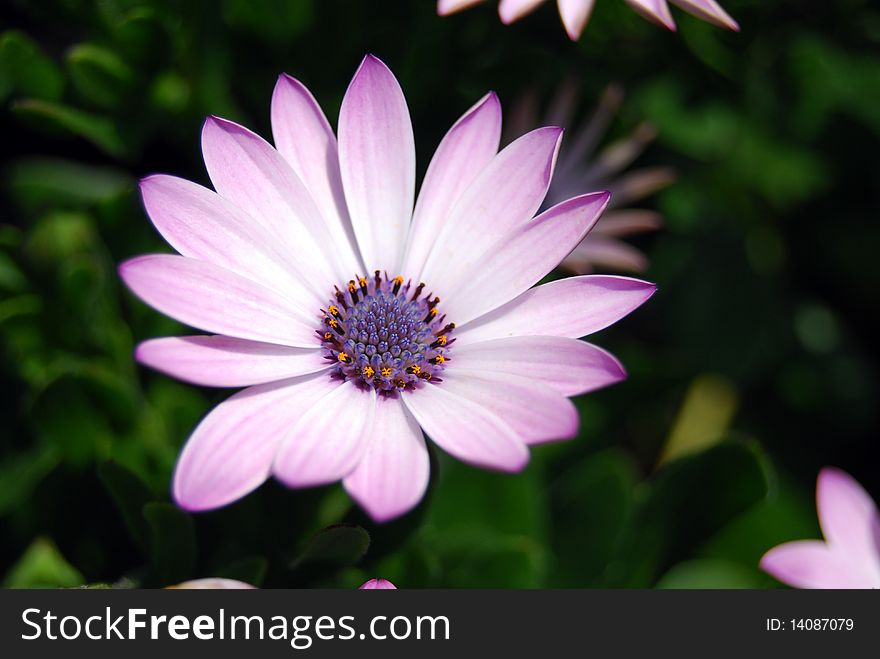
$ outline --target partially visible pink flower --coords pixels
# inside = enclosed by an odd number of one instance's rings
[[[817,507],[820,524],[825,541],[809,540],[794,541],[775,547],[765,554],[760,562],[761,568],[782,582],[797,588],[880,589],[880,514],[875,503],[859,483],[843,471],[833,468],[825,468],[820,472],[817,485]]]
[[[574,79],[568,79],[559,86],[546,111],[541,114],[539,96],[533,91],[525,92],[514,105],[506,130],[509,139],[544,123],[567,127],[572,135],[561,147],[554,176],[544,204],[548,207],[589,190],[606,189],[613,193],[609,207],[586,238],[563,260],[561,267],[576,274],[587,274],[596,270],[641,273],[647,268],[648,261],[643,252],[621,239],[626,237],[658,230],[664,221],[658,212],[629,206],[672,184],[676,176],[670,167],[656,166],[627,169],[655,139],[655,129],[645,121],[628,135],[599,149],[608,128],[623,100],[623,91],[618,85],[609,85],[604,91],[594,112],[586,121],[578,121],[577,114],[581,85]]]
[[[578,338],[609,326],[645,302],[656,291],[653,284],[625,277],[587,276],[555,281],[534,288],[588,233],[610,200],[607,192],[578,195],[537,215],[552,178],[563,130],[550,126],[529,132],[498,152],[502,112],[496,95],[486,94],[453,125],[434,153],[416,199],[414,136],[404,94],[391,71],[374,56],[365,57],[342,100],[336,137],[312,94],[298,80],[281,75],[273,94],[271,120],[277,149],[241,125],[213,117],[204,122],[201,148],[215,191],[173,176],[155,175],[140,182],[144,205],[157,230],[178,253],[139,256],[120,265],[121,278],[143,301],[176,320],[211,334],[151,339],[137,346],[136,359],[164,373],[201,386],[246,387],[216,407],[199,424],[184,447],[174,472],[173,495],[180,507],[195,511],[217,508],[245,496],[272,475],[290,487],[303,488],[340,482],[375,521],[386,521],[412,510],[425,494],[431,469],[424,434],[452,456],[480,468],[517,473],[527,465],[532,445],[575,437],[580,419],[571,398],[621,381],[626,373],[616,357]]]
[[[396,586],[388,580],[375,578],[371,579],[360,586],[359,589],[396,589]]]
[[[596,0],[557,0],[557,7],[568,36],[575,41],[580,37],[591,15]],[[667,0],[685,11],[707,22],[735,31],[740,30],[738,25],[715,0]],[[672,31],[677,29],[666,0],[625,0],[633,9],[646,18]],[[509,24],[521,18],[542,4],[547,0],[500,0],[498,10],[502,23]],[[484,0],[438,0],[437,10],[439,15],[444,16],[478,4]]]
[[[168,589],[256,589],[255,586],[236,580],[220,578],[202,578],[188,581],[165,588]]]

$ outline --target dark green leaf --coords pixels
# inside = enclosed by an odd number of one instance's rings
[[[640,496],[641,502],[621,543],[619,574],[611,575],[611,584],[635,587],[651,586],[661,574],[674,564],[686,558],[699,546],[734,518],[764,499],[768,489],[766,468],[759,448],[755,443],[730,441],[693,456],[684,457],[663,467],[650,481],[644,484]]]
[[[196,541],[194,524],[190,515],[173,505],[164,503],[149,503],[144,506],[143,512],[151,531],[151,563],[157,578],[161,585],[169,585],[185,581],[191,576],[196,561]]]
[[[15,31],[9,31],[0,36],[0,100],[13,93],[51,101],[58,100],[61,96],[64,86],[64,77],[59,67],[41,51],[38,45],[25,34]]]
[[[257,587],[261,586],[268,570],[268,562],[263,556],[253,556],[244,558],[227,565],[217,570],[214,576],[218,578],[234,579]]]
[[[111,156],[120,157],[126,153],[127,148],[113,121],[106,117],[89,113],[61,104],[30,98],[13,103],[12,109],[14,113],[39,127],[54,131],[59,131],[88,140]]]
[[[98,467],[98,475],[101,481],[108,491],[121,515],[128,531],[138,547],[145,553],[149,552],[150,529],[144,516],[144,506],[155,499],[153,494],[139,476],[124,466],[114,462],[105,462]]]
[[[370,536],[362,527],[351,525],[335,525],[323,529],[313,537],[298,558],[294,562],[293,567],[298,567],[307,563],[328,563],[340,566],[348,566],[356,564],[366,553],[370,544]]]

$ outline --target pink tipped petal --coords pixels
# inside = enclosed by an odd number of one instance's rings
[[[489,371],[466,371],[454,368],[444,370],[442,387],[452,393],[482,406],[501,419],[528,445],[573,438],[577,432],[579,421],[577,410],[569,399],[538,381],[533,380],[530,375],[526,377]]]
[[[154,339],[143,342],[136,349],[136,359],[141,363],[178,379],[202,386],[227,387],[240,387],[266,383],[325,370],[330,366],[319,348],[297,348],[243,340],[224,336],[187,336]]]
[[[376,390],[362,391],[349,381],[338,386],[304,413],[290,429],[279,451],[273,466],[273,475],[290,487],[308,487],[327,484],[340,480],[354,469],[363,455],[367,442],[376,404]]]
[[[291,426],[324,395],[339,384],[321,373],[280,382],[257,386],[241,391],[214,408],[200,423],[187,442],[178,460],[173,481],[173,494],[177,503],[185,509],[195,511],[213,509],[239,499],[260,485],[267,478],[278,447]]]
[[[820,522],[825,539],[831,548],[867,570],[872,566],[875,573],[880,575],[880,514],[874,502],[864,488],[850,476],[841,470],[833,468],[824,468],[820,473],[817,486],[817,504]]]
[[[255,589],[255,586],[236,580],[220,578],[204,578],[184,582],[171,586],[166,587],[166,589]]]
[[[557,0],[559,13],[567,33],[571,40],[577,41],[581,35],[588,21],[594,6],[596,0]]]
[[[676,31],[676,26],[670,12],[666,0],[626,0],[627,3],[636,11],[644,17],[672,31]]]
[[[325,221],[307,189],[281,155],[265,140],[251,131],[233,122],[210,116],[205,122],[202,134],[202,148],[206,167],[217,192],[246,212],[280,242],[281,247],[294,257],[289,261],[301,279],[321,294],[343,277],[350,277],[350,272],[357,264],[343,259],[344,252],[326,248],[332,245]]]
[[[561,128],[550,127],[535,130],[521,137],[509,145],[498,154],[463,193],[445,221],[444,230],[435,237],[435,245],[426,262],[420,279],[429,282],[447,282],[448,290],[436,292],[441,296],[449,297],[449,292],[465,272],[478,265],[483,254],[517,229],[531,220],[543,201],[549,186],[562,134]]]
[[[340,109],[338,133],[341,176],[353,227],[364,263],[370,272],[376,269],[388,271],[391,277],[399,268],[413,208],[415,181],[415,148],[410,116],[403,93],[395,77],[384,63],[372,56],[366,56],[348,88]]]
[[[547,386],[565,396],[572,396],[596,390],[618,382],[627,376],[620,362],[613,355],[591,344],[574,339],[554,336],[522,336],[463,345],[456,344],[450,358],[450,371],[466,371],[470,373],[499,373],[521,376],[525,374],[533,381]]]
[[[531,289],[494,311],[455,330],[456,347],[484,340],[517,336],[540,335],[580,338],[606,328],[626,316],[649,299],[657,289],[654,284],[626,277],[599,275],[590,275],[557,280]]]
[[[462,461],[478,467],[508,472],[519,472],[528,464],[529,454],[526,444],[507,424],[485,408],[474,402],[448,391],[442,383],[438,385],[427,385],[413,395],[403,396],[404,403],[430,438],[446,452]]]
[[[427,257],[434,245],[453,207],[463,192],[496,155],[501,133],[501,106],[495,93],[489,93],[464,114],[447,133],[436,150],[423,181],[414,213],[410,240],[402,272],[418,275]]]
[[[270,288],[284,291],[304,308],[316,308],[325,301],[309,292],[304,284],[291,274],[290,256],[279,252],[276,239],[242,210],[213,191],[186,180],[166,175],[154,175],[141,180],[140,188],[145,208],[153,223],[168,243],[182,255],[211,263],[261,283]]]
[[[352,498],[377,522],[384,522],[404,514],[416,506],[424,495],[428,484],[430,470],[428,454],[421,428],[399,399],[383,399],[378,401],[368,446],[356,468],[344,478],[343,485]]]
[[[735,31],[739,31],[739,25],[718,3],[713,0],[669,0],[674,4],[697,17],[721,27]]]
[[[509,24],[521,18],[531,12],[544,2],[544,0],[501,0],[499,4],[499,15],[503,23]]]
[[[340,174],[336,137],[322,110],[312,94],[301,82],[283,73],[278,79],[271,101],[271,119],[273,135],[277,150],[288,162],[299,179],[304,183],[327,223],[334,249],[345,251],[345,261],[356,264],[359,272],[361,265],[349,217]]]
[[[782,582],[796,588],[825,589],[847,589],[880,588],[880,572],[860,564],[842,552],[837,552],[821,541],[804,540],[787,543],[774,548],[764,555],[760,562],[760,568]]]
[[[118,273],[132,291],[146,303],[162,313],[190,326],[209,332],[250,340],[304,348],[318,347],[314,323],[310,323],[307,316],[290,301],[261,285],[212,264],[180,256],[159,254],[136,257],[120,265]]]
[[[461,325],[490,312],[524,292],[552,270],[583,238],[598,219],[608,202],[609,194],[602,192],[576,197],[555,206],[520,228],[477,260],[461,279],[461,285],[446,294],[446,301],[442,308],[449,318]]]
[[[608,269],[627,272],[639,273],[644,271],[648,266],[647,258],[640,250],[620,240],[597,234],[589,236],[563,260],[562,267],[577,274],[586,274],[596,269]]]
[[[395,585],[389,581],[384,579],[375,579],[371,579],[360,586],[359,589],[397,589]]]

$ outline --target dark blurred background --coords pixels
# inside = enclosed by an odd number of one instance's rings
[[[407,587],[777,586],[755,567],[762,553],[781,541],[819,535],[813,500],[816,474],[823,465],[839,465],[880,498],[877,349],[880,272],[876,153],[880,131],[880,6],[868,0],[723,0],[743,31],[731,34],[673,10],[680,30],[672,34],[639,18],[621,0],[601,0],[581,40],[569,42],[551,3],[509,28],[499,22],[493,2],[447,18],[437,17],[434,2],[266,1],[7,0],[0,11],[0,138],[2,149],[0,253],[0,584],[8,586],[163,585],[198,576],[233,576],[264,586],[353,586],[375,575]],[[169,505],[168,484],[178,449],[200,417],[229,392],[194,388],[134,365],[133,344],[148,337],[183,333],[182,328],[136,301],[118,282],[115,265],[133,254],[167,250],[141,209],[135,181],[150,172],[166,172],[208,184],[198,148],[201,123],[208,113],[234,119],[270,138],[269,103],[276,76],[284,70],[308,84],[334,124],[342,95],[364,53],[379,55],[399,77],[412,114],[421,173],[447,127],[486,90],[495,89],[508,111],[528,93],[545,108],[563,83],[579,85],[575,116],[587,120],[610,82],[626,92],[601,144],[613,144],[647,121],[658,134],[635,166],[673,168],[676,181],[638,204],[663,214],[664,228],[630,239],[650,260],[643,277],[659,284],[659,293],[631,317],[591,339],[619,355],[631,373],[628,382],[579,400],[583,432],[572,442],[535,449],[532,466],[519,476],[489,475],[434,455],[432,489],[425,503],[404,519],[377,528],[356,511],[338,486],[294,493],[272,483],[227,509],[191,517]]]

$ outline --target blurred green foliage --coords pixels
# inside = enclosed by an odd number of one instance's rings
[[[299,0],[196,2],[125,0],[12,0],[0,39],[0,93],[3,154],[0,241],[0,375],[6,395],[0,398],[0,574],[7,588],[101,584],[160,586],[199,576],[223,576],[269,586],[355,586],[376,575],[406,587],[769,587],[774,582],[755,568],[762,553],[782,540],[819,536],[811,496],[819,467],[836,463],[880,495],[877,354],[880,225],[876,221],[880,171],[873,162],[880,129],[880,8],[867,0],[725,0],[743,32],[731,35],[679,14],[680,33],[671,35],[641,20],[621,3],[600,2],[583,39],[569,43],[549,5],[512,27],[503,27],[489,5],[441,20],[430,1],[371,3]],[[376,527],[335,487],[292,493],[273,483],[224,510],[191,516],[169,504],[168,485],[177,452],[197,420],[226,393],[188,386],[136,367],[131,356],[136,341],[183,330],[123,292],[115,264],[133,254],[167,250],[140,208],[135,181],[156,170],[207,183],[198,148],[200,123],[210,113],[241,121],[269,137],[268,104],[276,75],[285,70],[309,84],[333,121],[348,80],[366,51],[383,57],[401,80],[413,116],[421,172],[447,125],[489,88],[508,102],[530,88],[546,94],[572,74],[595,95],[610,81],[622,82],[629,94],[608,139],[623,135],[644,119],[656,125],[660,138],[643,160],[676,167],[680,180],[656,199],[668,226],[659,236],[643,238],[660,291],[643,310],[595,339],[621,357],[631,373],[628,382],[578,401],[583,431],[573,442],[536,448],[530,468],[515,477],[478,471],[434,453],[432,489],[422,506],[399,521]],[[706,382],[724,382],[724,397],[704,398],[695,422],[687,392]],[[677,421],[690,427],[691,450],[665,444]],[[711,437],[692,430],[711,417]]]

